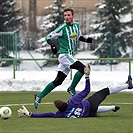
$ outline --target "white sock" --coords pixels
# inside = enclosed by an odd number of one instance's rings
[[[97,110],[97,113],[106,112],[111,110],[115,110],[115,106],[113,105],[111,106],[99,106]]]
[[[122,84],[124,85],[120,85],[109,87],[108,86],[110,94],[116,93],[120,91],[124,90],[128,88],[128,84]]]

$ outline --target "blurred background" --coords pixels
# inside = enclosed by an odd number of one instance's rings
[[[74,8],[74,20],[79,22],[81,26],[82,34],[87,37],[89,36],[93,38],[93,43],[91,44],[83,43],[79,42],[76,49],[77,54],[80,52],[87,51],[98,58],[133,58],[133,0],[1,0],[0,3],[0,58],[21,58],[20,53],[25,50],[30,56],[32,58],[34,58],[32,51],[39,53],[44,57],[49,58],[56,58],[58,55],[53,55],[49,46],[45,40],[45,36],[57,27],[64,22],[63,14],[63,10],[68,7]],[[113,64],[117,64],[121,62],[117,60],[107,61],[100,60],[92,62],[93,65],[97,65]],[[59,62],[48,61],[44,61],[40,67],[36,60],[36,64],[41,68],[52,64],[53,66]],[[6,61],[0,60],[0,67],[6,67],[12,65],[12,61]],[[56,39],[54,40],[58,48],[58,42]],[[16,63],[21,65],[21,60]],[[89,55],[85,58],[89,58],[90,53]]]

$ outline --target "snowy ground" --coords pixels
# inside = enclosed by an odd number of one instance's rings
[[[11,71],[12,69],[11,67],[5,68],[0,67],[0,91],[40,91],[50,82],[56,77],[57,72],[56,71],[56,67],[58,66],[47,67],[43,68],[43,71],[39,68],[35,62],[31,61],[24,61],[21,63],[20,70],[22,71],[17,71],[16,73],[16,77],[17,78],[13,79],[13,72]],[[115,65],[111,67],[110,65],[91,65],[91,73],[90,77],[91,81],[91,91],[96,91],[103,88],[104,87],[125,83],[126,80],[129,73],[128,70],[128,63],[126,62],[124,62],[117,65]],[[68,76],[61,86],[58,87],[53,90],[54,91],[66,91],[70,84],[71,84],[70,75],[68,75]],[[87,51],[88,52],[81,52],[77,55],[75,56],[78,58],[96,58],[96,57],[92,55]],[[77,91],[84,89],[84,77],[83,77],[76,88]],[[21,52],[20,57],[27,58],[31,58],[31,56],[26,51],[22,51],[24,52]],[[38,53],[32,52],[32,53],[34,56],[34,58],[42,58],[42,55]],[[85,64],[86,64],[90,61],[81,61]],[[42,65],[42,61],[38,61],[39,64]],[[77,71],[73,70],[72,72],[74,76],[74,73]],[[132,68],[132,75],[133,73],[133,66]],[[130,91],[132,90],[128,90],[126,91]],[[112,71],[111,70],[112,67]]]

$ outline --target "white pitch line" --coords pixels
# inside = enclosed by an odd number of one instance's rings
[[[32,103],[29,103],[25,104],[10,104],[0,105],[1,106],[19,106],[22,105],[20,106],[25,105],[35,105]],[[133,105],[133,103],[103,103],[103,106],[105,104],[109,104],[110,106],[110,104],[114,105],[115,104],[128,105]],[[38,103],[41,104],[52,105],[54,103],[50,102],[46,102],[48,103]]]
[[[123,105],[121,104],[126,105],[132,105],[133,103],[102,103],[105,104],[120,104]]]
[[[27,105],[35,105],[32,103],[29,103],[25,104],[10,104],[0,105],[1,106],[14,106]],[[54,104],[52,102],[48,102],[46,103],[38,103],[41,104],[49,104],[47,105]]]

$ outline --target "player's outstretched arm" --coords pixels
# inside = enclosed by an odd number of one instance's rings
[[[53,41],[49,39],[48,41],[47,39],[47,42],[51,47],[52,52],[55,54],[57,53],[57,48],[53,42]]]
[[[85,38],[84,36],[80,36],[79,41],[90,43],[92,43],[93,39],[91,37]]]

